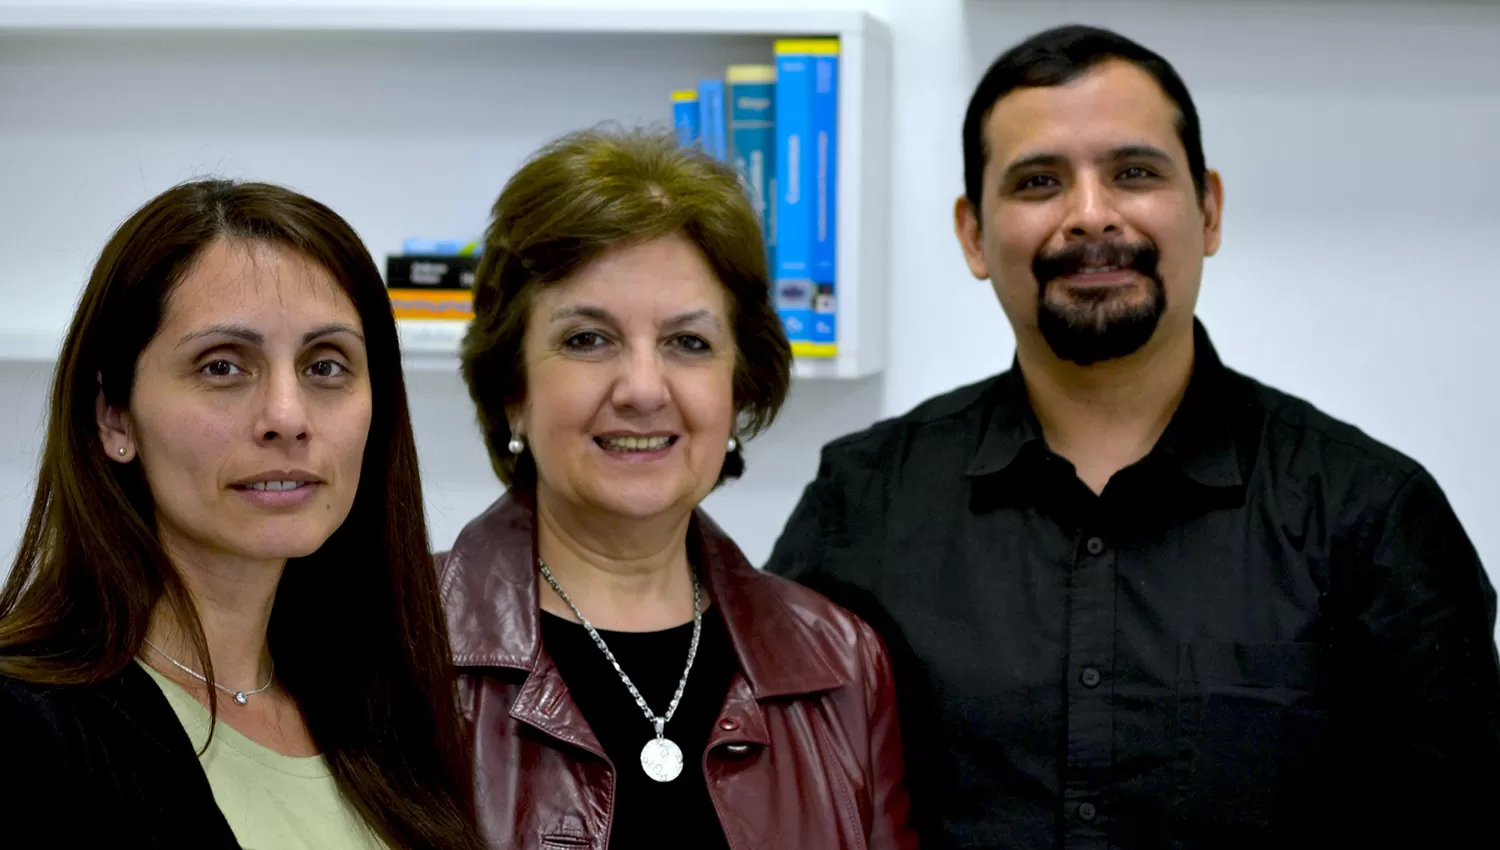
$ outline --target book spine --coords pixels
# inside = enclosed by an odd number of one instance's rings
[[[777,183],[773,206],[776,223],[776,261],[773,274],[774,304],[794,349],[801,343],[810,342],[814,290],[811,279],[814,218],[813,178],[815,157],[811,145],[812,138],[814,78],[811,57],[800,40],[776,41],[776,82],[774,102],[775,164]]]
[[[732,162],[740,174],[762,229],[769,270],[775,268],[775,236],[773,215],[775,186],[775,67],[767,65],[731,66],[726,73],[729,125],[729,149]]]
[[[698,91],[699,119],[699,129],[703,151],[721,160],[727,160],[727,147],[725,137],[724,81],[715,79],[705,79],[700,81]]]
[[[818,348],[807,353],[822,356],[836,354],[836,292],[838,148],[838,78],[839,58],[837,42],[833,42],[828,51],[813,56],[813,130],[816,151],[815,224],[812,248],[812,279],[816,287],[813,308],[811,342]]]
[[[691,147],[699,142],[700,129],[698,95],[696,91],[673,91],[671,95],[674,126],[679,144],[683,147]]]

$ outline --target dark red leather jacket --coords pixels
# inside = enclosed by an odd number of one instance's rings
[[[882,643],[867,625],[810,590],[754,569],[728,537],[700,512],[693,520],[690,544],[702,555],[704,579],[726,625],[741,664],[701,760],[687,753],[687,764],[703,763],[712,799],[733,850],[905,850],[918,844],[907,824],[909,810],[891,671]],[[541,641],[533,510],[508,495],[466,526],[450,552],[440,554],[441,583],[460,680],[460,698],[475,755],[474,784],[480,823],[492,847],[520,849],[608,847],[614,769],[575,704]]]

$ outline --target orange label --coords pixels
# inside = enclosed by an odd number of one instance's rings
[[[469,320],[473,318],[472,294],[467,291],[409,288],[388,289],[395,317],[399,319],[442,319]]]

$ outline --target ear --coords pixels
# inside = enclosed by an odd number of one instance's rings
[[[1224,188],[1220,174],[1214,170],[1208,170],[1205,174],[1204,196],[1201,204],[1204,220],[1204,256],[1213,256],[1219,248],[1221,240],[1221,230],[1224,199]]]
[[[967,197],[961,194],[955,202],[954,215],[955,232],[964,254],[967,263],[974,277],[978,279],[988,279],[990,275],[982,250],[983,236],[981,223],[978,211],[974,210]]]
[[[101,448],[108,459],[121,463],[129,463],[135,459],[136,451],[136,443],[133,434],[133,425],[128,409],[108,405],[102,386],[102,374],[97,377],[99,385],[96,397],[96,418]]]

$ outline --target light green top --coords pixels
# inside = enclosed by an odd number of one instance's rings
[[[211,744],[199,758],[218,805],[243,849],[253,850],[385,850],[385,845],[369,831],[340,793],[322,756],[304,758],[285,756],[249,739],[221,720],[215,726]],[[187,733],[195,751],[201,749],[208,732],[210,717],[207,708],[180,686],[146,664],[138,661],[157,683]]]

